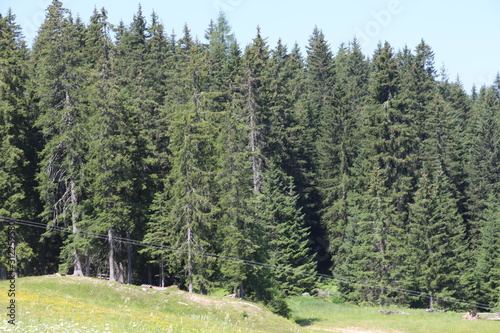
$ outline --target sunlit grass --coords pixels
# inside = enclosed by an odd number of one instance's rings
[[[16,281],[16,326],[10,325],[6,319],[0,322],[0,331],[13,332],[141,332],[303,332],[300,327],[282,318],[270,313],[258,305],[234,300],[196,295],[191,295],[174,288],[161,291],[133,286],[128,286],[103,280],[70,276],[66,277],[39,277],[21,278]],[[0,289],[7,290],[7,281],[1,281]],[[4,302],[9,302],[5,291]]]
[[[463,314],[454,312],[442,313],[430,313],[418,309],[384,308],[384,310],[401,311],[409,315],[383,315],[379,313],[380,307],[361,307],[350,304],[335,304],[325,300],[301,297],[294,297],[289,300],[289,304],[293,311],[293,319],[304,327],[324,328],[330,330],[337,328],[345,329],[350,328],[364,329],[368,331],[378,330],[388,332],[427,333],[431,332],[442,333],[471,333],[475,332],[493,333],[500,332],[500,322],[483,320],[475,321],[467,321],[462,319]]]
[[[500,322],[482,320],[478,321],[464,321],[461,313],[427,313],[423,310],[390,308],[389,310],[406,312],[410,315],[381,315],[376,307],[359,307],[354,305],[327,301],[311,297],[292,297],[288,301],[293,311],[293,318],[289,321],[273,314],[256,304],[223,297],[222,291],[215,296],[205,296],[189,294],[174,288],[169,288],[164,291],[124,285],[103,280],[80,277],[39,277],[21,278],[16,281],[16,326],[8,324],[6,315],[0,323],[0,332],[67,332],[82,333],[185,332],[298,332],[346,332],[347,328],[354,332],[407,332],[411,333],[430,332],[456,333],[481,332],[489,333],[500,332]],[[6,290],[1,298],[6,306],[8,302],[7,291],[7,281],[0,281],[0,290]]]

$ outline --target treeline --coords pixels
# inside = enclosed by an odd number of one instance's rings
[[[0,19],[0,216],[46,223],[45,230],[20,225],[16,231],[19,275],[37,275],[58,272],[79,275],[109,274],[109,279],[127,283],[178,284],[190,291],[203,293],[220,286],[241,296],[266,302],[277,311],[286,312],[281,296],[310,291],[319,283],[313,275],[319,271],[339,276],[339,287],[347,300],[362,303],[451,307],[445,298],[470,300],[493,306],[500,302],[500,162],[500,75],[492,85],[467,94],[459,81],[449,81],[445,73],[437,74],[432,50],[423,40],[413,51],[408,48],[395,52],[388,42],[379,45],[371,57],[364,56],[356,40],[340,46],[334,53],[320,30],[314,29],[303,57],[297,45],[289,50],[281,41],[271,48],[258,30],[251,44],[241,50],[223,14],[209,24],[203,41],[193,38],[187,25],[180,36],[168,35],[155,12],[147,20],[140,7],[131,24],[110,25],[105,10],[95,10],[88,24],[75,17],[57,0],[52,1],[32,47],[28,50],[11,11]],[[143,247],[123,240],[141,240]],[[320,251],[326,245],[329,257]]]

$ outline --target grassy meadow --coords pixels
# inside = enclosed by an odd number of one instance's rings
[[[390,332],[427,333],[431,332],[442,333],[493,333],[500,332],[500,322],[484,320],[470,321],[461,319],[464,314],[455,312],[439,313],[428,313],[421,309],[391,308],[384,307],[383,310],[391,310],[397,312],[404,312],[409,315],[383,315],[379,313],[380,307],[363,307],[350,304],[336,303],[320,299],[300,297],[292,297],[288,302],[293,311],[293,320],[305,327],[312,328],[319,331],[332,332],[357,333],[366,332],[375,333]]]
[[[98,332],[224,332],[300,332],[300,326],[274,314],[253,303],[226,298],[204,296],[186,293],[175,288],[169,288],[163,291],[119,284],[105,280],[81,277],[67,276],[63,277],[29,277],[16,280],[16,323],[15,327],[4,319],[0,324],[0,331],[13,332],[79,332],[83,333]],[[6,307],[9,301],[7,295],[8,285],[6,281],[0,281],[0,289],[4,291],[3,302]]]
[[[43,276],[16,279],[16,326],[9,324],[4,314],[0,323],[0,331],[9,332],[66,332],[79,333],[174,332],[294,332],[298,333],[325,332],[358,333],[433,332],[472,332],[491,333],[500,331],[500,322],[482,320],[478,321],[464,321],[461,313],[427,313],[422,310],[400,309],[388,309],[406,312],[410,315],[381,315],[376,307],[362,307],[309,297],[292,297],[287,301],[294,313],[290,320],[274,315],[259,304],[218,296],[205,296],[187,293],[176,288],[168,288],[164,290],[146,289],[98,279],[72,276],[56,277]],[[9,299],[7,295],[8,281],[0,281],[0,289],[4,291],[2,308],[6,309]]]

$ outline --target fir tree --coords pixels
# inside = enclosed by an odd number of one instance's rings
[[[361,107],[366,97],[368,74],[368,65],[361,53],[358,45],[356,41],[349,47],[341,46],[335,59],[336,75],[336,81],[334,85],[332,107],[323,114],[319,128],[319,136],[317,144],[318,160],[318,187],[322,196],[322,224],[329,232],[330,250],[333,255],[333,260],[338,263],[345,259],[345,253],[340,252],[342,243],[345,239],[348,214],[348,195],[351,190],[351,169],[357,154],[359,139],[359,125],[358,120],[361,114]]]
[[[87,209],[85,219],[86,229],[96,233],[106,233],[108,237],[108,263],[110,280],[125,281],[123,261],[114,238],[121,235],[129,234],[135,228],[131,218],[131,206],[133,171],[132,157],[135,143],[133,134],[130,130],[131,120],[131,112],[126,98],[119,93],[119,80],[115,70],[114,51],[109,33],[110,29],[108,24],[105,9],[100,12],[95,11],[87,31],[86,47],[87,54],[91,50],[98,54],[94,62],[89,64],[89,75],[86,85],[88,99],[86,103],[86,112],[89,116],[86,129],[89,143],[84,171],[87,181],[86,194],[88,198],[85,204]],[[131,283],[131,269],[129,256],[129,278],[127,282]]]
[[[477,259],[477,265],[475,269],[479,284],[481,303],[485,303],[494,306],[500,306],[500,288],[499,284],[500,278],[500,259],[494,254],[500,252],[500,207],[498,198],[491,194],[486,205],[484,216],[484,221],[480,231],[481,239]]]
[[[432,309],[436,303],[442,305],[438,297],[459,296],[455,288],[459,282],[461,273],[456,261],[463,257],[465,248],[463,243],[465,234],[464,222],[458,211],[458,204],[448,180],[441,168],[439,162],[429,164],[437,166],[425,168],[419,180],[414,199],[414,203],[410,205],[410,211],[408,236],[407,259],[412,269],[408,271],[408,279],[413,281],[415,289],[428,295],[428,306]]]
[[[367,274],[367,283],[375,283],[381,286],[378,290],[362,296],[365,301],[386,303],[387,298],[395,298],[386,287],[390,281],[397,280],[400,272],[397,268],[403,261],[401,254],[404,244],[402,240],[407,219],[407,206],[413,187],[412,172],[415,168],[416,157],[413,127],[411,125],[411,117],[403,110],[397,108],[399,80],[395,57],[388,42],[379,46],[374,55],[374,70],[371,76],[370,93],[361,130],[361,147],[353,168],[353,174],[357,179],[356,183],[357,191],[351,195],[351,223],[367,224],[372,227],[363,227],[358,235],[361,239],[345,244],[365,247],[365,242],[371,242],[372,249],[367,256],[372,259],[367,268],[367,261],[358,257],[349,258],[349,252],[359,253],[358,249],[348,248],[342,249],[348,253],[347,263],[340,268],[345,272],[348,266],[352,271],[350,275]],[[398,285],[392,283],[392,288]]]
[[[490,196],[500,192],[500,136],[499,132],[500,120],[500,96],[496,90],[492,87],[483,87],[480,92],[474,106],[470,124],[471,139],[468,157],[468,189],[470,229],[469,233],[473,244],[477,243],[479,239],[479,234],[480,224],[483,219],[483,214]]]
[[[243,57],[243,66],[242,89],[245,92],[243,97],[244,101],[243,109],[249,131],[248,136],[248,148],[251,152],[251,156],[253,175],[253,187],[255,192],[261,192],[262,174],[265,161],[263,154],[263,149],[266,145],[269,124],[268,121],[269,116],[267,112],[268,108],[268,99],[267,85],[269,78],[267,70],[268,68],[269,50],[265,40],[261,36],[259,27],[256,36],[251,44],[245,50]]]
[[[273,274],[279,285],[280,290],[287,295],[298,295],[313,288],[315,281],[314,273],[315,269],[315,264],[312,260],[308,244],[309,232],[305,226],[304,216],[297,205],[298,197],[293,188],[293,179],[282,172],[272,164],[265,174],[262,191],[260,217],[265,226],[266,238],[266,251],[269,258],[268,262],[273,268]]]
[[[197,44],[189,44],[189,50],[185,54],[185,69],[180,92],[187,102],[174,106],[169,129],[172,170],[165,180],[165,190],[157,194],[153,208],[154,212],[148,233],[145,237],[145,243],[166,244],[175,251],[171,252],[167,249],[152,252],[160,260],[169,264],[171,269],[179,276],[184,272],[185,276],[183,280],[189,292],[193,292],[196,285],[202,293],[209,284],[211,261],[202,255],[213,247],[209,238],[214,231],[212,216],[215,207],[213,189],[213,181],[215,165],[214,143],[211,118],[212,114],[206,107],[202,89],[206,72],[198,70],[199,66],[203,68],[206,64],[201,47]]]
[[[27,61],[28,57],[28,52],[20,31],[20,27],[15,23],[15,16],[9,11],[5,17],[0,16],[0,66],[2,70],[0,74],[0,153],[2,157],[0,164],[0,216],[19,218],[33,218],[36,213],[35,194],[28,188],[34,185],[34,172],[36,160],[35,149],[37,145],[34,141],[37,137],[31,134],[34,120],[34,115],[30,109],[30,98],[28,88],[29,81]]]
[[[217,156],[219,156],[217,178],[217,182],[220,194],[218,196],[218,207],[220,211],[220,216],[217,230],[221,241],[220,251],[224,256],[239,259],[234,261],[221,261],[220,266],[221,272],[228,282],[228,286],[232,289],[233,293],[242,298],[246,297],[246,291],[252,287],[248,285],[248,277],[252,274],[253,268],[244,264],[242,260],[255,261],[259,259],[257,255],[258,245],[256,241],[260,234],[260,229],[255,218],[255,196],[252,189],[252,170],[247,147],[248,143],[248,130],[241,106],[241,92],[237,81],[241,75],[241,53],[237,45],[233,44],[230,51],[230,57],[224,68],[227,79],[226,86],[228,98],[224,111],[220,135],[217,140]]]
[[[312,128],[311,139],[314,143],[318,135],[318,126],[324,113],[331,109],[332,103],[332,97],[333,87],[335,80],[335,73],[333,55],[322,31],[315,27],[309,41],[307,48],[307,54],[306,63],[308,92],[305,96],[305,106],[308,113],[309,127]]]
[[[39,99],[39,106],[41,113],[37,124],[41,129],[45,139],[45,147],[41,154],[42,159],[38,176],[39,188],[45,209],[43,215],[49,224],[69,226],[73,235],[67,239],[64,252],[71,256],[75,275],[82,275],[82,262],[78,247],[79,238],[78,233],[81,218],[82,188],[82,169],[86,147],[82,132],[82,126],[85,122],[81,109],[82,89],[81,85],[83,81],[81,45],[84,37],[81,30],[73,20],[68,10],[63,8],[61,2],[54,0],[47,10],[46,18],[40,29],[33,47],[32,59],[35,80],[37,84],[36,92]]]

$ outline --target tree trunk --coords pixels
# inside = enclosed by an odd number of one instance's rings
[[[115,281],[114,262],[114,254],[113,237],[113,233],[112,228],[109,228],[108,231],[109,254],[109,280],[111,281]]]
[[[160,287],[164,287],[164,265],[163,260],[160,264],[160,272],[159,276],[160,280],[159,283]]]
[[[127,282],[130,286],[132,283],[132,245],[130,242],[130,232],[127,232],[127,277]]]
[[[92,276],[91,275],[90,266],[90,256],[86,256],[85,272],[85,276],[88,277]]]
[[[253,183],[253,187],[255,192],[261,192],[261,179],[262,179],[260,162],[257,155],[257,140],[256,125],[254,115],[250,115],[250,136],[249,141],[250,149],[253,154],[252,159]]]
[[[73,180],[70,183],[70,189],[72,209],[72,231],[75,236],[75,242],[78,237],[78,230],[77,226],[78,216],[77,208],[78,200],[76,190],[76,186]],[[83,276],[81,260],[78,252],[76,247],[73,252],[74,273],[72,274],[75,276]]]
[[[123,263],[122,259],[121,261],[120,259],[117,265],[118,267],[118,278],[117,280],[118,282],[123,284],[124,282],[124,271],[125,271]]]
[[[152,273],[151,269],[151,265],[149,262],[147,265],[147,273],[148,283],[149,285],[153,285]]]
[[[188,231],[187,243],[188,247],[188,261],[187,265],[188,283],[188,292],[191,293],[193,292],[193,266],[192,259],[193,261],[191,250],[191,244],[192,238],[191,231],[191,227],[188,227],[187,231]]]
[[[246,298],[245,297],[245,292],[243,283],[241,283],[239,287],[239,297],[242,299]]]

